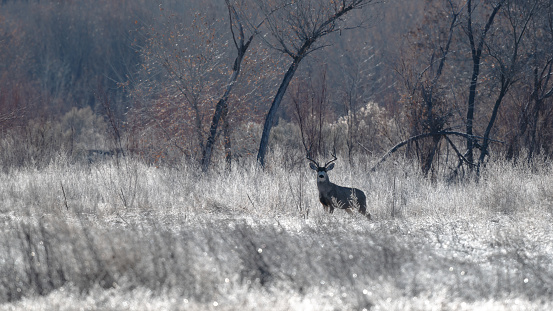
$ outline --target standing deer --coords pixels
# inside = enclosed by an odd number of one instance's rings
[[[313,163],[310,163],[310,168],[317,171],[317,185],[319,193],[319,199],[326,212],[333,213],[335,207],[336,208],[344,209],[350,214],[352,214],[352,209],[358,206],[359,208],[359,212],[364,215],[370,220],[372,216],[366,210],[366,197],[363,191],[356,188],[343,187],[330,182],[328,176],[327,172],[333,169],[337,158],[335,154],[333,154],[333,159],[325,164],[324,166],[320,166],[319,163],[307,156],[307,159]]]

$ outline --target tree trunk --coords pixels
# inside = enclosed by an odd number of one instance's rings
[[[232,81],[227,87],[226,91],[222,98],[218,102],[212,119],[209,134],[209,136],[203,149],[201,164],[202,171],[205,172],[207,171],[210,164],[213,147],[215,143],[217,130],[220,119],[224,110],[227,110],[228,96],[232,87],[233,83]],[[237,76],[236,72],[232,76]]]
[[[495,123],[500,106],[504,97],[505,96],[510,85],[510,81],[506,81],[508,82],[503,83],[501,88],[500,93],[494,105],[490,119],[484,135],[479,159],[478,168],[478,172],[481,165],[484,161],[487,155],[488,155],[489,139],[492,129]]]
[[[423,164],[422,168],[423,174],[427,178],[428,174],[432,168],[433,162],[441,140],[443,136],[435,135],[437,136],[433,136],[431,148],[430,152],[427,155],[424,149],[423,152]]]
[[[217,104],[211,123],[209,134],[209,136],[203,149],[203,153],[201,163],[201,167],[203,172],[207,171],[210,164],[213,147],[215,143],[217,130],[219,122],[221,119],[223,112],[228,111],[228,97],[235,81],[238,75],[238,71],[235,71],[233,75],[233,80],[228,84],[227,89],[222,97]]]
[[[263,131],[258,152],[257,159],[258,163],[263,167],[265,162],[265,158],[267,150],[270,133],[272,128],[275,117],[281,102],[292,79],[304,55],[300,55],[295,57],[293,61],[285,75],[271,105],[270,109],[265,119]]]
[[[480,62],[480,58],[479,56],[476,58],[473,57],[473,71],[469,89],[469,95],[467,112],[466,121],[466,133],[471,136],[473,135],[473,127],[474,113],[476,90],[479,73]],[[471,163],[473,163],[473,152],[474,140],[470,136],[467,140],[467,152],[466,159]]]
[[[222,118],[223,124],[224,147],[225,153],[226,170],[231,172],[232,158],[231,143],[230,130],[230,126],[228,118],[228,104],[223,111],[221,118]]]
[[[253,37],[252,36],[247,43],[239,49],[234,65],[232,74],[227,85],[225,92],[218,102],[212,119],[208,138],[204,148],[201,163],[202,171],[206,172],[210,164],[213,146],[215,142],[218,125],[222,115],[228,113],[228,98],[239,75],[242,61],[251,41]]]
[[[478,43],[478,45],[476,45],[474,37],[474,32],[472,28],[472,17],[473,9],[471,0],[468,0],[467,5],[467,35],[468,35],[471,48],[473,64],[473,70],[470,83],[468,104],[466,120],[466,134],[469,135],[467,139],[467,148],[466,159],[469,163],[473,163],[474,158],[473,153],[474,144],[473,131],[474,110],[477,85],[480,72],[480,68],[482,49],[483,49],[486,35],[493,23],[495,17],[502,5],[503,1],[499,2],[493,9],[485,25]]]

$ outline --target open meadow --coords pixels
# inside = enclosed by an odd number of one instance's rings
[[[309,311],[372,310],[553,310],[553,0],[340,0],[119,0],[0,0],[0,311],[145,310]],[[359,214],[341,207],[358,207]]]
[[[479,180],[449,181],[444,178],[423,178],[415,166],[407,162],[389,162],[374,173],[368,173],[371,160],[359,159],[351,165],[339,160],[329,177],[336,183],[358,187],[365,191],[373,221],[368,221],[358,213],[351,215],[339,210],[332,215],[325,214],[318,200],[314,173],[300,160],[295,166],[274,156],[263,171],[252,163],[239,163],[229,172],[215,168],[210,174],[201,174],[197,168],[184,164],[170,169],[147,166],[139,161],[125,158],[87,165],[68,164],[60,159],[41,169],[16,169],[0,173],[0,310],[390,310],[549,310],[553,308],[553,236],[551,229],[553,209],[553,177],[550,164],[542,164],[536,169],[504,163],[489,163]]]

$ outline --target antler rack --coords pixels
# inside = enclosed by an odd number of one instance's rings
[[[306,158],[307,159],[313,163],[318,167],[320,167],[319,163],[311,158],[310,159],[309,155],[307,155]]]
[[[326,163],[325,166],[326,167],[333,162],[337,160],[336,154],[334,153],[332,153],[333,159]]]
[[[332,154],[333,158],[333,159],[325,163],[326,164],[322,167],[326,167],[333,162],[337,160],[335,153]],[[307,159],[313,163],[318,167],[321,167],[318,162],[314,160],[308,155],[307,154],[306,159]]]

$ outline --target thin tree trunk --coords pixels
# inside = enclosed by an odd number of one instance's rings
[[[473,157],[474,141],[472,137],[473,133],[473,127],[474,115],[476,92],[480,70],[481,56],[486,36],[494,21],[495,17],[502,5],[503,1],[499,2],[493,9],[492,13],[490,15],[479,39],[478,45],[476,45],[474,37],[474,31],[472,28],[472,15],[473,9],[471,0],[467,0],[467,35],[468,35],[471,48],[473,64],[473,70],[470,83],[468,104],[466,120],[466,134],[469,135],[467,139],[467,151],[466,158],[469,163],[473,163],[474,155]]]
[[[232,165],[232,154],[231,147],[230,126],[228,118],[228,104],[223,111],[221,118],[222,118],[223,124],[224,147],[225,153],[226,170],[230,172]]]
[[[545,67],[539,74],[537,68],[534,71],[534,89],[532,97],[532,101],[534,102],[533,112],[530,137],[530,141],[528,147],[528,162],[531,161],[535,153],[539,151],[539,146],[537,142],[536,136],[538,128],[538,120],[543,107],[544,100],[552,96],[553,94],[553,87],[547,90],[552,74],[553,59],[549,59]]]
[[[203,153],[201,163],[201,167],[204,172],[208,170],[210,164],[212,153],[213,146],[215,143],[217,130],[219,122],[224,111],[228,111],[228,98],[237,79],[239,75],[242,61],[251,40],[248,43],[240,49],[236,58],[232,74],[226,88],[225,92],[221,98],[218,102],[212,119],[209,134],[209,136],[203,149]]]
[[[304,55],[300,55],[295,58],[287,71],[275,96],[265,120],[264,125],[263,131],[257,156],[257,160],[262,167],[264,166],[270,133],[272,128],[275,117],[281,102],[292,79]]]
[[[480,61],[479,55],[477,58],[473,58],[473,71],[469,89],[469,95],[467,112],[466,121],[466,133],[469,135],[473,135],[473,127],[474,113],[476,90],[479,73]],[[469,162],[473,163],[473,150],[474,142],[472,138],[467,138],[467,153],[466,157]]]
[[[499,95],[495,103],[493,108],[491,117],[485,132],[482,144],[481,151],[479,159],[478,168],[478,172],[481,165],[484,161],[486,156],[488,155],[489,139],[491,132],[496,120],[499,109],[503,99],[507,92],[510,82],[505,83],[507,84],[502,85]]]
[[[433,161],[441,140],[442,136],[436,135],[437,136],[433,136],[431,150],[429,154],[425,155],[424,154],[422,155],[427,157],[423,163],[422,172],[423,170],[423,175],[427,178],[428,174],[432,168]]]
[[[202,157],[201,164],[202,171],[207,171],[210,164],[213,146],[215,142],[218,125],[224,110],[227,110],[228,100],[229,95],[236,80],[239,72],[239,69],[232,74],[231,82],[227,85],[227,89],[222,97],[218,102],[212,119],[209,134],[209,136],[203,149],[203,153]]]

